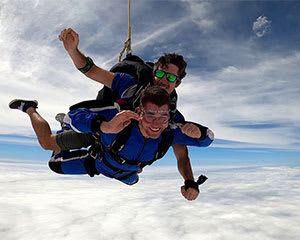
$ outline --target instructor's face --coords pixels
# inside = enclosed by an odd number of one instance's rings
[[[164,129],[168,128],[169,112],[169,108],[167,104],[160,107],[156,105],[151,103],[147,103],[143,109],[139,109],[139,113],[141,114],[142,118],[139,122],[139,127],[142,134],[145,138],[152,138],[154,139],[159,138]]]
[[[167,80],[166,75],[162,78],[159,78],[155,76],[154,77],[154,81],[155,85],[159,86],[163,88],[164,88],[170,95],[172,91],[180,85],[181,81],[182,80],[176,80],[175,82],[171,82]],[[158,70],[161,70],[175,75],[178,76],[178,73],[179,69],[176,65],[172,64],[168,64],[168,65],[164,67],[160,66],[159,65]]]

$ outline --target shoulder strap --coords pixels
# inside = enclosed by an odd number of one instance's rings
[[[173,138],[174,138],[173,134],[169,128],[166,128],[162,133],[162,137],[160,142],[158,146],[158,149],[153,160],[156,161],[156,160],[161,158],[165,155],[172,144]]]
[[[94,134],[95,142],[90,148],[90,154],[95,160],[98,156],[100,151],[102,154],[100,155],[104,156],[104,152],[107,152],[114,156],[112,157],[122,165],[125,161],[121,159],[120,158],[118,154],[125,146],[127,142],[130,137],[131,131],[135,124],[135,120],[131,120],[131,123],[124,129],[119,133],[118,133],[116,137],[110,146],[106,148],[99,139],[101,137],[99,133],[95,133],[97,134],[95,136]]]
[[[158,148],[153,159],[149,161],[142,162],[137,160],[129,160],[125,158],[120,156],[119,153],[125,146],[127,142],[130,137],[131,132],[133,128],[136,124],[136,120],[132,120],[131,124],[129,125],[122,131],[117,135],[115,139],[111,145],[108,149],[102,148],[104,151],[109,152],[114,159],[121,164],[128,163],[126,164],[136,165],[140,166],[142,168],[146,166],[146,165],[150,165],[155,161],[158,159],[162,158],[167,152],[172,143],[174,137],[170,129],[169,128],[163,131],[161,139],[158,145]]]
[[[170,95],[170,118],[169,122],[171,122],[172,123],[175,117],[177,106],[177,94],[175,90],[174,89]]]
[[[162,133],[162,137],[158,145],[158,148],[154,157],[151,161],[144,162],[140,162],[139,165],[142,168],[146,166],[146,165],[150,165],[157,160],[163,157],[167,152],[172,144],[173,138],[174,138],[173,134],[169,128],[166,128]]]
[[[135,120],[131,120],[131,123],[124,129],[118,134],[113,142],[110,147],[110,151],[114,154],[117,154],[123,149],[127,142],[130,137],[131,132],[136,123],[135,124]]]

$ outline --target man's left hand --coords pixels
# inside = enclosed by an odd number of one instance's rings
[[[183,133],[192,138],[200,138],[201,136],[201,132],[199,128],[195,125],[191,123],[188,123],[184,124],[178,124],[178,125],[182,132]]]

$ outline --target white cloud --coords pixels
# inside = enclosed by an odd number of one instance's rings
[[[261,16],[256,19],[256,20],[253,24],[252,30],[256,35],[256,36],[260,38],[264,36],[271,31],[271,22],[268,18],[264,16]]]
[[[215,17],[213,13],[213,6],[214,5],[209,2],[197,1],[183,1],[188,4],[189,8],[189,13],[187,16],[187,18],[197,25],[202,32],[210,32],[210,31],[215,29],[216,25],[216,21]]]
[[[265,167],[225,168],[219,167],[201,168],[208,177],[208,181],[201,187],[201,194],[196,201],[188,202],[180,194],[179,189],[183,181],[175,168],[146,168],[142,174],[140,182],[133,186],[127,186],[113,180],[98,176],[92,179],[87,176],[64,176],[51,173],[44,164],[1,162],[0,167],[0,188],[2,192],[0,200],[1,223],[0,234],[1,239],[98,239],[147,239],[185,239],[189,240],[202,239],[254,239],[276,240],[286,239],[297,240],[300,233],[299,226],[299,179],[300,169],[293,167]]]
[[[189,75],[184,79],[185,83],[178,88],[179,98],[179,108],[184,114],[189,119],[200,122],[214,130],[218,138],[251,143],[269,147],[293,149],[297,133],[295,129],[299,128],[300,114],[296,109],[300,99],[298,93],[300,89],[298,78],[300,72],[296,66],[300,63],[299,53],[295,53],[285,57],[273,55],[264,56],[257,60],[256,64],[247,65],[244,67],[229,66],[219,71],[194,75]],[[255,128],[255,125],[266,125],[266,128]],[[241,127],[239,125],[249,125],[249,128]]]

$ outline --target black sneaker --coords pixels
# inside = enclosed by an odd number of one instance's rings
[[[36,109],[38,104],[39,103],[35,100],[25,100],[19,99],[15,99],[13,100],[9,103],[9,107],[12,109],[16,109],[20,110],[24,112],[26,112],[26,110],[30,107],[32,107]]]

